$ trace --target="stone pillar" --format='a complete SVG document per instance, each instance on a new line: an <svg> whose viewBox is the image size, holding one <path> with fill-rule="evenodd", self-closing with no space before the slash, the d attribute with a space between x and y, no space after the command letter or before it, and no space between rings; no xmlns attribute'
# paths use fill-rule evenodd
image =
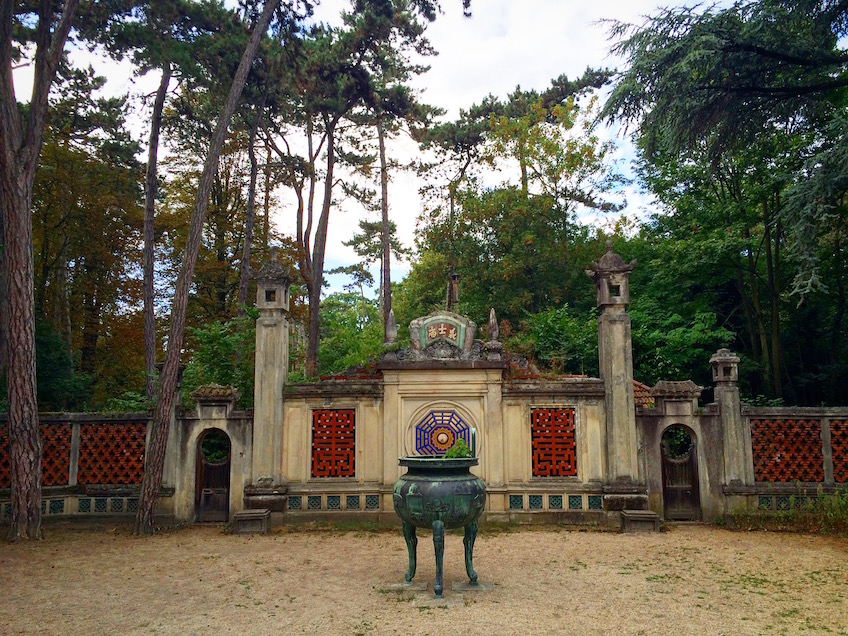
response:
<svg viewBox="0 0 848 636"><path fill-rule="evenodd" d="M602 310L598 322L600 377L604 381L606 422L606 482L605 491L609 493L605 498L608 509L643 508L647 505L647 496L638 458L639 441L636 427L630 318L626 310L629 300L629 274L636 265L636 260L626 265L620 256L612 251L611 243L607 243L607 251L598 262L594 262L586 273L597 285L597 306Z"/></svg>
<svg viewBox="0 0 848 636"><path fill-rule="evenodd" d="M278 248L271 248L271 260L266 262L256 276L257 284L257 306L260 315L256 324L254 415L253 422L252 467L252 484L245 488L245 505L249 508L266 508L283 511L285 502L286 484L282 463L283 451L283 388L287 378L288 367L289 327L288 323L290 275L288 268L278 261Z"/></svg>
<svg viewBox="0 0 848 636"><path fill-rule="evenodd" d="M739 357L727 349L721 348L710 359L714 389L714 399L719 407L722 428L724 485L754 485L753 463L750 426L742 416L741 401L737 384Z"/></svg>
<svg viewBox="0 0 848 636"><path fill-rule="evenodd" d="M402 471L398 464L398 460L404 453L403 429L401 419L401 398L399 392L400 377L398 370L383 370L383 377L384 394L383 399L383 420L382 441L383 455L382 478L382 500L381 510L391 512L393 508L393 499L392 488Z"/></svg>

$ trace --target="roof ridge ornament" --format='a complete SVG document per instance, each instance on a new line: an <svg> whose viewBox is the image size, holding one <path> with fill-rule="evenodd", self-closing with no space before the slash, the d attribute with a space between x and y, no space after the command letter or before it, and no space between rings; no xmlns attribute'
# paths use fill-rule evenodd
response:
<svg viewBox="0 0 848 636"><path fill-rule="evenodd" d="M264 263L257 273L254 270L254 278L260 282L269 283L291 282L292 277L290 269L283 263L279 261L279 246L273 246L270 250L270 259Z"/></svg>

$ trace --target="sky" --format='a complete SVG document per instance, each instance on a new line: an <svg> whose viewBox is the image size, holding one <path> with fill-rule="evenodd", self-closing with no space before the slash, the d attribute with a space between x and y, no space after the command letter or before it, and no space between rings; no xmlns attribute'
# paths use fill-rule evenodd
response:
<svg viewBox="0 0 848 636"><path fill-rule="evenodd" d="M445 120L455 119L461 109L480 102L487 95L504 98L517 88L542 90L548 87L552 79L564 74L571 78L580 77L587 67L618 67L622 61L609 55L608 26L601 21L611 19L640 24L659 7L685 3L680 1L638 0L472 0L472 18L464 17L460 0L441 0L443 12L427 29L427 37L439 55L426 59L431 70L415 79L414 85L420 92L420 100L446 110ZM416 220L422 208L418 190L421 184L411 173L394 173L389 186L390 216L398 225L398 236L407 247L413 247ZM342 244L356 232L358 220L366 215L359 204L343 202L331 214L328 237L326 269L357 263L358 257L352 249ZM97 71L107 77L106 94L153 94L158 78L152 73L140 79L134 78L129 64L118 64L110 60L93 58L86 51L76 51L72 56L77 63L93 63ZM629 142L614 129L604 128L601 135L614 139L617 145L618 168L626 175L630 174L633 151ZM650 210L651 200L632 186L626 192L627 206L623 212L629 216L644 216ZM337 25L341 9L348 6L348 0L322 0L316 9L315 19ZM284 200L274 216L278 227L284 233L293 234L295 220L291 205ZM27 99L30 80L25 67L15 74L16 91L21 102ZM416 151L410 140L400 140L389 146L389 153L401 159ZM410 262L392 262L393 281L409 272ZM140 113L136 130L143 143L146 139L148 120ZM330 291L339 291L347 280L344 276L329 277ZM372 271L379 280L379 265L374 265Z"/></svg>

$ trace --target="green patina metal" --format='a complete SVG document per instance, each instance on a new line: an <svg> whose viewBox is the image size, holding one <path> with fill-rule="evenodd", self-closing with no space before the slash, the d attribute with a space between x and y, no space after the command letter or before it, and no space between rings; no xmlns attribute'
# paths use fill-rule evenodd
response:
<svg viewBox="0 0 848 636"><path fill-rule="evenodd" d="M433 589L437 598L443 595L443 575L444 529L465 527L464 543L466 571L472 585L477 583L477 574L473 568L473 548L477 533L477 522L485 506L486 492L484 482L470 472L470 468L478 463L477 457L447 459L434 456L422 457L406 457L399 459L399 465L406 468L407 472L394 484L393 499L395 511L403 522L403 534L407 545L409 557L409 568L404 577L407 583L411 583L416 571L417 557L416 527L432 528L436 560L436 579Z"/></svg>

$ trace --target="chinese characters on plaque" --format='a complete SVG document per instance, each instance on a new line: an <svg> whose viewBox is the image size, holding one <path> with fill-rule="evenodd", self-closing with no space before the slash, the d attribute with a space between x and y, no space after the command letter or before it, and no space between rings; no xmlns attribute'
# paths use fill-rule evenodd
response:
<svg viewBox="0 0 848 636"><path fill-rule="evenodd" d="M427 341L429 342L440 338L444 338L456 345L458 340L458 331L456 326L446 322L439 322L426 326Z"/></svg>

